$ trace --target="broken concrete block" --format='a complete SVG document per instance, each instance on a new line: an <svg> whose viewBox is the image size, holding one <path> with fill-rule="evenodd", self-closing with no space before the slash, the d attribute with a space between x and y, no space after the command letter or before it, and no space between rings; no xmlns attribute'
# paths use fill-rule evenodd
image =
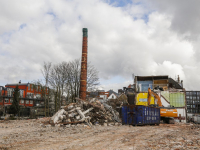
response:
<svg viewBox="0 0 200 150"><path fill-rule="evenodd" d="M82 125L80 124L75 125L78 127L79 127Z"/></svg>
<svg viewBox="0 0 200 150"><path fill-rule="evenodd" d="M80 116L76 116L76 119L79 120L81 119Z"/></svg>
<svg viewBox="0 0 200 150"><path fill-rule="evenodd" d="M68 128L71 127L71 124L69 124L65 126Z"/></svg>
<svg viewBox="0 0 200 150"><path fill-rule="evenodd" d="M75 125L71 125L72 128L75 128L77 126Z"/></svg>
<svg viewBox="0 0 200 150"><path fill-rule="evenodd" d="M62 114L63 116L63 114L65 110L63 109L59 110L52 118L51 116L50 122L53 123L54 123L54 124L59 122L59 118Z"/></svg>
<svg viewBox="0 0 200 150"><path fill-rule="evenodd" d="M46 127L51 127L50 123L49 125L46 125Z"/></svg>

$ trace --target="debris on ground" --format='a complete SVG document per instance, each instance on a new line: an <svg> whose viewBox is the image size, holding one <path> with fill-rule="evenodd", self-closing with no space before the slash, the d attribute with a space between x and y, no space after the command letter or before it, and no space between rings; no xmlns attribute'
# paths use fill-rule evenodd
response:
<svg viewBox="0 0 200 150"><path fill-rule="evenodd" d="M30 150L35 149L39 150L43 149L60 150L89 150L93 149L98 150L120 150L152 150L150 149L159 150L166 150L170 149L175 150L200 149L200 125L196 124L177 123L173 124L161 124L158 126L133 126L127 125L109 126L111 125L105 126L98 125L91 128L85 124L65 125L61 124L57 124L53 126L49 124L42 124L50 118L39 118L41 119L19 120L6 120L0 123L0 149L19 150Z"/></svg>
<svg viewBox="0 0 200 150"><path fill-rule="evenodd" d="M101 102L98 100L91 100L90 102L77 98L76 97L77 103L72 103L68 105L63 107L50 119L50 123L53 124L70 124L87 123L87 125L91 127L91 126L96 124L103 125L106 123L115 122L121 122L121 120L119 118L119 113L115 110L109 105L103 102Z"/></svg>

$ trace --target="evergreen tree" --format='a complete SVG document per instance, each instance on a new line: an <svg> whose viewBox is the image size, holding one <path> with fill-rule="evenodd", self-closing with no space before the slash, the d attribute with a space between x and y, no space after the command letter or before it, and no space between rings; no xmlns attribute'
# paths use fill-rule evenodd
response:
<svg viewBox="0 0 200 150"><path fill-rule="evenodd" d="M14 90L13 99L12 105L10 107L9 112L10 114L14 114L15 115L19 113L20 109L19 103L19 99L20 91L19 93L20 89L18 88L18 84Z"/></svg>

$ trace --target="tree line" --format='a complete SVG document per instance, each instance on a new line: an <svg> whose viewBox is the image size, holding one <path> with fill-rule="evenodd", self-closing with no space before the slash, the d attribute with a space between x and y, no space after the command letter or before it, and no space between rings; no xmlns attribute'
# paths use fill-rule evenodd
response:
<svg viewBox="0 0 200 150"><path fill-rule="evenodd" d="M41 98L44 99L45 109L45 116L49 116L50 112L49 111L49 103L50 97L53 98L55 113L62 105L62 98L70 103L76 102L75 98L79 96L80 80L81 67L81 63L80 59L75 59L75 60L67 62L64 61L60 63L54 64L51 62L44 62L41 71L42 74L45 82L42 82L42 80L38 80L32 81L33 85L33 88L35 92L39 90L41 93ZM89 90L95 89L98 84L99 86L99 81L98 72L96 68L88 62L87 71L87 89L91 89ZM10 108L10 113L15 114L19 114L20 109L19 102L19 90L18 86L14 89L13 98L13 102ZM48 86L48 95L46 95L46 90Z"/></svg>
<svg viewBox="0 0 200 150"><path fill-rule="evenodd" d="M50 87L51 91L50 92L54 95L55 103L55 111L57 111L61 106L63 101L62 100L63 96L69 102L76 102L75 97L79 97L80 79L81 67L81 63L80 59L75 59L75 60L67 62L64 61L56 64L54 64L51 62L44 62L43 66L41 70L42 73L45 81L44 86L46 87ZM98 71L97 70L91 63L88 63L87 72L87 89L94 89L99 83ZM45 104L49 103L49 99L44 94L45 100ZM46 104L45 106L45 111L46 109Z"/></svg>

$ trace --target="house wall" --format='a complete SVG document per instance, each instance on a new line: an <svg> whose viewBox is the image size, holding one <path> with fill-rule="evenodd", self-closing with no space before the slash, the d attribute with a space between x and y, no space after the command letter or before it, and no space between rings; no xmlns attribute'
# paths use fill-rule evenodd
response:
<svg viewBox="0 0 200 150"><path fill-rule="evenodd" d="M174 118L176 122L179 122L180 118L179 119L179 115L181 115L181 122L186 122L186 114L185 105L186 107L185 102L185 93L183 92L173 92L165 91L161 91L161 101L163 106L165 107L169 107L169 105L174 106L174 109L177 109L178 115L178 117L176 118Z"/></svg>
<svg viewBox="0 0 200 150"><path fill-rule="evenodd" d="M116 99L118 97L116 95L112 93L108 98L109 99Z"/></svg>
<svg viewBox="0 0 200 150"><path fill-rule="evenodd" d="M185 93L183 92L178 92L176 93L170 93L169 98L170 96L170 105L176 107L185 107Z"/></svg>
<svg viewBox="0 0 200 150"><path fill-rule="evenodd" d="M169 107L170 104L162 95L161 98L160 97L162 105L165 107Z"/></svg>
<svg viewBox="0 0 200 150"><path fill-rule="evenodd" d="M139 87L139 91L142 92L147 92L149 87L152 89L153 89L153 81L137 81L137 83Z"/></svg>
<svg viewBox="0 0 200 150"><path fill-rule="evenodd" d="M168 80L153 80L154 88L158 86L161 87L168 86Z"/></svg>
<svg viewBox="0 0 200 150"><path fill-rule="evenodd" d="M20 96L19 101L19 105L23 106L27 106L30 107L34 106L34 101L39 100L35 98L37 97L36 96L32 97L27 97L27 93L30 93L34 95L40 95L42 94L41 89L40 85L39 87L38 84L36 89L33 88L33 84L21 84L23 85L18 84L19 89L24 91L23 92L22 96ZM0 105L4 105L8 106L12 104L13 97L9 97L8 95L8 91L6 89L7 89L10 88L14 89L17 85L17 84L15 85L7 85L5 86L7 88L1 91L1 95L3 96L2 101L0 101ZM45 88L46 93L48 96L48 91L47 89L49 88ZM40 87L40 90L38 90L39 88Z"/></svg>
<svg viewBox="0 0 200 150"><path fill-rule="evenodd" d="M165 107L169 107L170 103L169 96L169 91L161 91L160 96L162 105Z"/></svg>
<svg viewBox="0 0 200 150"><path fill-rule="evenodd" d="M161 100L163 105L167 105L166 101L164 101L164 99L168 101L170 104L167 104L175 107L184 107L186 106L185 101L185 93L183 92L173 92L165 91L161 91Z"/></svg>
<svg viewBox="0 0 200 150"><path fill-rule="evenodd" d="M109 92L99 92L99 95L107 95L105 96L109 97Z"/></svg>
<svg viewBox="0 0 200 150"><path fill-rule="evenodd" d="M99 97L103 99L104 100L108 99L107 98L107 95L100 95Z"/></svg>

